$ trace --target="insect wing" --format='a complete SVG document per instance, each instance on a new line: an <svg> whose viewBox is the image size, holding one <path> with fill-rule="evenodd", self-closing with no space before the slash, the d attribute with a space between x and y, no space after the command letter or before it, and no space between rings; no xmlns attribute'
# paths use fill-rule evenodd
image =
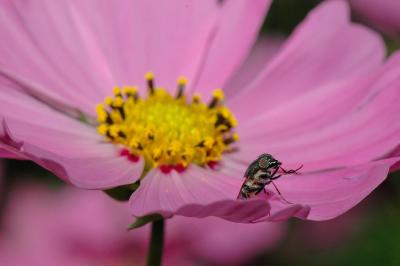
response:
<svg viewBox="0 0 400 266"><path fill-rule="evenodd" d="M246 178L244 182L242 184L238 194L237 199L245 199L249 196L247 194L243 192L245 184L247 181L247 177L244 178Z"/></svg>
<svg viewBox="0 0 400 266"><path fill-rule="evenodd" d="M248 183L249 179L246 175L244 180L239 191L239 193L237 197L237 199L247 199L250 195L247 193L245 188L247 183Z"/></svg>
<svg viewBox="0 0 400 266"><path fill-rule="evenodd" d="M246 170L245 174L244 175L245 179L250 178L254 175L258 168L258 161L256 160L257 161L253 161Z"/></svg>
<svg viewBox="0 0 400 266"><path fill-rule="evenodd" d="M249 196L246 194L241 191L243 190L240 190L239 195L238 193L237 199L247 199Z"/></svg>
<svg viewBox="0 0 400 266"><path fill-rule="evenodd" d="M238 195L237 199L245 199L249 198L253 196L265 186L252 176L253 177L247 178L246 176L246 178L242 185Z"/></svg>

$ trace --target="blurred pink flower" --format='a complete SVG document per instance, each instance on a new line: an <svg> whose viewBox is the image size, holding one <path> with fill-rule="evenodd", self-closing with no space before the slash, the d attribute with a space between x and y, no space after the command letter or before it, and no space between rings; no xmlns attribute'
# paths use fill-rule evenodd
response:
<svg viewBox="0 0 400 266"><path fill-rule="evenodd" d="M101 192L95 191L86 191L68 188L53 191L37 185L27 184L15 189L5 214L4 229L1 233L0 248L0 261L5 265L41 265L45 266L80 265L144 265L148 246L148 236L150 232L148 227L140 228L128 232L126 226L131 220L126 210L125 204L117 203ZM285 225L276 223L259 223L254 225L233 223L216 218L199 219L180 217L176 217L168 221L164 261L163 265L197 265L199 261L222 265L227 264L231 265L242 262L261 252L274 247L279 241L285 232Z"/></svg>
<svg viewBox="0 0 400 266"><path fill-rule="evenodd" d="M396 37L400 37L400 1L396 0L378 0L380 1L372 0L349 0L356 13L362 17L368 24L377 28L392 36Z"/></svg>
<svg viewBox="0 0 400 266"><path fill-rule="evenodd" d="M227 95L225 112L231 111L238 121L235 130L241 138L231 145L218 142L222 147L215 156L219 166L215 169L208 158L205 165L189 164L186 168L171 166L152 168L142 180L139 188L131 197L130 204L133 214L139 216L157 212L167 217L174 214L199 217L216 216L239 222L253 222L263 220L282 220L293 216L305 219L322 220L338 216L358 203L385 179L392 165L398 161L396 148L400 142L400 122L397 118L400 78L399 54L394 55L384 65L385 47L379 35L363 26L350 22L348 5L342 0L322 4L310 13L276 54L262 65L249 63L245 71L236 72L250 50L270 1L224 1L222 5L214 1L153 1L85 2L57 1L2 1L0 32L3 40L0 45L0 71L2 88L0 92L1 148L18 158L32 160L53 172L63 179L81 188L104 189L135 182L141 175L144 165L143 158L125 151L121 154L121 146L105 140L90 123L81 123L95 117L95 106L107 96L114 85L137 84L140 90L146 86L141 77L148 70L154 71L158 83L174 94L174 80L182 73L191 83L181 78L180 86L185 85L190 93L197 92L210 100L212 88L223 87ZM302 175L281 177L276 183L290 204L272 192L247 201L236 201L246 166L262 152L271 153L289 169L303 164ZM126 137L113 117L114 132L98 129L114 139ZM161 112L147 118L147 122L157 119L156 129L162 128L164 120L175 119L176 115L165 119ZM203 128L184 128L188 138L193 137ZM173 152L180 149L179 145L191 148L188 143L167 143ZM143 149L133 135L130 148ZM99 120L105 121L111 114L100 110ZM142 153L149 158L158 153L157 148ZM218 140L212 139L194 147L207 147ZM117 89L115 100L108 99L108 108L121 96ZM212 97L217 103L223 96L220 91ZM149 140L155 140L150 131L142 134ZM147 75L150 94L152 87L152 75ZM189 152L176 155L181 159L194 154ZM207 121L212 118L204 116L199 121ZM120 110L116 117L124 121ZM147 164L156 165L155 161L146 160ZM229 83L233 77L241 82ZM232 127L234 119L230 119L228 125ZM178 128L182 123L174 120ZM137 126L133 123L124 126Z"/></svg>

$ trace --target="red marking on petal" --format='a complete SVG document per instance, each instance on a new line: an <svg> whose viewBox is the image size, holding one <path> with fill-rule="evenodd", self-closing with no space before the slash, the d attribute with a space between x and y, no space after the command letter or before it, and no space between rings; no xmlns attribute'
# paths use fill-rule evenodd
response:
<svg viewBox="0 0 400 266"><path fill-rule="evenodd" d="M123 156L129 156L130 155L130 151L127 149L123 149L120 151L120 155Z"/></svg>
<svg viewBox="0 0 400 266"><path fill-rule="evenodd" d="M120 155L126 157L127 157L128 160L132 162L136 162L135 163L139 161L140 157L136 155L131 154L129 150L127 149L123 149L120 151Z"/></svg>
<svg viewBox="0 0 400 266"><path fill-rule="evenodd" d="M174 166L174 169L179 173L180 173L184 172L186 168L181 164L178 164Z"/></svg>
<svg viewBox="0 0 400 266"><path fill-rule="evenodd" d="M129 153L128 158L131 162L138 162L140 158L139 156L131 154L130 155Z"/></svg>
<svg viewBox="0 0 400 266"><path fill-rule="evenodd" d="M216 161L211 161L206 164L212 169L215 170L217 168L218 164L218 162Z"/></svg>
<svg viewBox="0 0 400 266"><path fill-rule="evenodd" d="M171 167L173 166L166 165L162 165L161 164L160 169L164 174L166 174L170 173L173 168Z"/></svg>

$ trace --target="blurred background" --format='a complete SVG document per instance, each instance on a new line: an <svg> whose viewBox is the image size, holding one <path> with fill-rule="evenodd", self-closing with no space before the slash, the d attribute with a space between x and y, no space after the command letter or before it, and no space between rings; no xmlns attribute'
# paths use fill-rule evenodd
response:
<svg viewBox="0 0 400 266"><path fill-rule="evenodd" d="M230 223L216 219L193 220L186 218L175 218L167 223L167 238L164 265L380 265L400 265L400 183L400 172L390 174L389 178L364 201L341 217L326 222L315 222L296 220L278 224L243 225ZM99 191L81 191L67 186L51 174L30 162L3 160L0 165L0 265L144 265L147 251L148 228L127 232L126 227L134 219L127 214L124 203L115 202ZM296 0L275 0L262 29L261 36L275 40L276 48L294 29L310 10L321 2L317 0L300 1ZM354 5L352 16L354 21L369 25L377 30L384 36L389 55L400 48L400 32L387 27Z"/></svg>

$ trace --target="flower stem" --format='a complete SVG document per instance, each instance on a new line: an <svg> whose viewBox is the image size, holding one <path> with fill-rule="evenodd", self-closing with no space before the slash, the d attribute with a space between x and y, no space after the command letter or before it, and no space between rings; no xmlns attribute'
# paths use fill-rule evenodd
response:
<svg viewBox="0 0 400 266"><path fill-rule="evenodd" d="M148 255L147 262L147 266L160 266L161 264L163 252L164 232L164 221L165 220L162 219L152 222L151 233L151 240Z"/></svg>

